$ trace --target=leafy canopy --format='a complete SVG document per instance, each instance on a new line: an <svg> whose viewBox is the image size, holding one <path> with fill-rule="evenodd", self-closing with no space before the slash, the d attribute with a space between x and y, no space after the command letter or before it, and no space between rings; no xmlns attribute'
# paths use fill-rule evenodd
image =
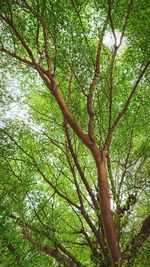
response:
<svg viewBox="0 0 150 267"><path fill-rule="evenodd" d="M111 210L123 261L123 266L148 266L150 246L148 240L150 227L149 210L150 205L149 200L150 148L149 144L150 130L149 118L150 114L149 73L150 44L149 36L150 4L147 0L87 1L72 0L68 1L46 0L15 0L9 1L3 0L0 4L0 55L1 59L0 80L1 121L0 126L1 145L0 164L1 173L0 188L1 198L0 202L1 216L0 214L1 252L0 266L90 266L110 266L111 262L102 217L100 191L96 166L91 152L85 144L82 137L84 133L95 140L100 150L107 148L106 165L111 206ZM55 81L67 108L67 112L56 92ZM77 126L73 120L72 116L78 124Z"/></svg>

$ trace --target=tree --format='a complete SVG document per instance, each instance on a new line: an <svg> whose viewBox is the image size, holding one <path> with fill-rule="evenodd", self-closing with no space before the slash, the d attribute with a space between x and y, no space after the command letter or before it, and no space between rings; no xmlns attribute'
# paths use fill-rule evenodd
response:
<svg viewBox="0 0 150 267"><path fill-rule="evenodd" d="M4 120L1 126L1 168L2 172L1 191L1 218L2 266L79 266L134 266L142 257L142 246L145 252L145 263L148 263L148 239L150 231L150 220L148 200L148 184L150 160L149 156L150 152L148 140L150 130L149 119L149 107L150 99L148 88L150 59L149 28L148 22L150 7L147 1L126 0L114 1L71 1L15 0L9 1L4 0L0 5L1 31L1 43L0 47L3 79L1 85L1 90L3 114L8 115L7 109L15 101L24 112L21 120L16 118ZM15 96L15 86L19 92ZM142 261L139 266L145 266Z"/></svg>

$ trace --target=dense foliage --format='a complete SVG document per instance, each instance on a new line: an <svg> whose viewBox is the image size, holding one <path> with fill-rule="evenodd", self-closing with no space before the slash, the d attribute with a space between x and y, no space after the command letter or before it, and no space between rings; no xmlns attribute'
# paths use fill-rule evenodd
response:
<svg viewBox="0 0 150 267"><path fill-rule="evenodd" d="M150 232L150 189L149 185L150 167L150 125L149 121L150 113L150 95L149 91L150 73L150 2L145 0L117 0L111 1L95 0L91 1L69 0L65 1L53 0L2 0L0 4L0 57L1 63L0 76L0 98L1 110L0 133L1 146L0 159L0 267L13 266L32 267L64 266L107 267L112 266L139 267L150 266L150 244L148 239Z"/></svg>

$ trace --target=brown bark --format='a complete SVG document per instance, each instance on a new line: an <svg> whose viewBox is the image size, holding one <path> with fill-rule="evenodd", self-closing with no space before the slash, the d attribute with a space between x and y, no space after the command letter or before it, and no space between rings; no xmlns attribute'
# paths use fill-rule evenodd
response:
<svg viewBox="0 0 150 267"><path fill-rule="evenodd" d="M67 121L68 123L71 127L78 137L82 142L85 145L89 148L93 143L90 139L88 135L84 133L75 119L72 115L70 111L69 111L67 106L61 95L59 90L55 82L55 87L53 87L53 93L56 100L61 110L64 117Z"/></svg>
<svg viewBox="0 0 150 267"><path fill-rule="evenodd" d="M115 226L113 221L113 217L110 204L109 186L108 184L106 166L106 151L100 151L97 145L95 144L91 150L95 161L96 163L98 175L99 196L100 201L101 215L103 226L110 254L112 263L112 266L117 266L117 261L121 258L121 254L119 248L118 241L117 239Z"/></svg>
<svg viewBox="0 0 150 267"><path fill-rule="evenodd" d="M82 266L80 262L77 260L76 259L72 254L68 252L68 250L64 248L61 244L56 245L56 248L47 245L43 246L38 244L37 242L29 232L28 228L25 225L22 231L22 233L25 239L26 239L37 249L41 252L47 255L48 256L52 257L58 261L58 262L63 264L63 266L70 267L78 267ZM64 253L63 255L61 252L61 251Z"/></svg>
<svg viewBox="0 0 150 267"><path fill-rule="evenodd" d="M150 214L143 222L140 230L135 237L134 237L129 245L130 246L127 246L126 250L123 255L123 261L127 259L129 260L132 259L133 256L135 256L135 254L139 251L142 246L144 242L150 235Z"/></svg>
<svg viewBox="0 0 150 267"><path fill-rule="evenodd" d="M94 194L90 185L87 179L88 178L86 178L81 166L80 165L76 154L73 147L72 143L71 138L68 127L67 128L67 123L65 120L64 124L65 132L67 138L68 146L70 153L73 159L74 163L83 182L87 191L88 191L89 195L90 196L96 210L99 210L99 206Z"/></svg>

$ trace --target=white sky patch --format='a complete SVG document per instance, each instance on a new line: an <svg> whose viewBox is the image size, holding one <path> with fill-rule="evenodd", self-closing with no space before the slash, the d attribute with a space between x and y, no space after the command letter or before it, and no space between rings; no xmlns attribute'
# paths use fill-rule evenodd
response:
<svg viewBox="0 0 150 267"><path fill-rule="evenodd" d="M24 122L28 122L28 107L26 105L22 105L17 102L13 102L11 103L6 106L0 106L0 114L2 114L0 118L0 127L4 127L6 122L11 119L12 120L17 118L18 119Z"/></svg>
<svg viewBox="0 0 150 267"><path fill-rule="evenodd" d="M6 118L10 119L9 118L11 119L16 118L16 117L21 119L24 120L25 120L26 117L27 119L28 108L26 106L22 106L22 108L19 104L18 106L18 103L14 102L13 104L12 102L9 106L9 108L6 113L5 118L8 119Z"/></svg>
<svg viewBox="0 0 150 267"><path fill-rule="evenodd" d="M116 209L116 204L112 198L110 199L111 209L113 211L117 210Z"/></svg>
<svg viewBox="0 0 150 267"><path fill-rule="evenodd" d="M17 79L8 74L8 78L7 83L2 89L4 92L4 94L2 94L2 101L0 104L0 128L4 128L8 120L13 120L17 119L21 121L27 126L35 132L40 132L44 129L43 128L42 126L37 124L30 119L29 116L29 109L28 105L24 103L25 98L24 96L24 92L20 89L20 85L21 77L17 77L19 78Z"/></svg>
<svg viewBox="0 0 150 267"><path fill-rule="evenodd" d="M98 12L98 14L94 8L91 8L87 10L87 14L88 14L92 17L89 19L89 23L91 32L88 34L91 35L91 38L95 36L96 32L98 35L102 31L104 23L104 19L102 19L103 15ZM115 40L110 28L107 28L104 38L103 43L111 50L113 49L115 44ZM121 50L124 49L127 44L127 37L123 37L122 43L120 47L119 46L119 51L123 51ZM115 29L115 31L117 42L117 46L120 42L120 38L122 33Z"/></svg>
<svg viewBox="0 0 150 267"><path fill-rule="evenodd" d="M24 94L21 91L19 87L20 85L19 80L13 77L8 73L7 78L7 83L3 85L2 83L1 88L1 92L2 96L0 106L0 115L1 113L0 120L0 127L4 127L7 120L16 118L17 117L21 119L22 120L26 119L28 111L27 106L20 103L17 101L21 99L21 103L24 98ZM0 74L3 75L3 73Z"/></svg>
<svg viewBox="0 0 150 267"><path fill-rule="evenodd" d="M112 49L114 46L115 42L113 34L109 31L107 30L105 34L103 42L108 48ZM119 49L120 51L126 47L127 43L127 37L123 37L122 43ZM117 40L117 45L119 44L121 36L121 32L120 32L116 30L115 31L115 32Z"/></svg>
<svg viewBox="0 0 150 267"><path fill-rule="evenodd" d="M48 159L50 163L54 163L55 161L55 160L52 156L48 155L47 158Z"/></svg>

